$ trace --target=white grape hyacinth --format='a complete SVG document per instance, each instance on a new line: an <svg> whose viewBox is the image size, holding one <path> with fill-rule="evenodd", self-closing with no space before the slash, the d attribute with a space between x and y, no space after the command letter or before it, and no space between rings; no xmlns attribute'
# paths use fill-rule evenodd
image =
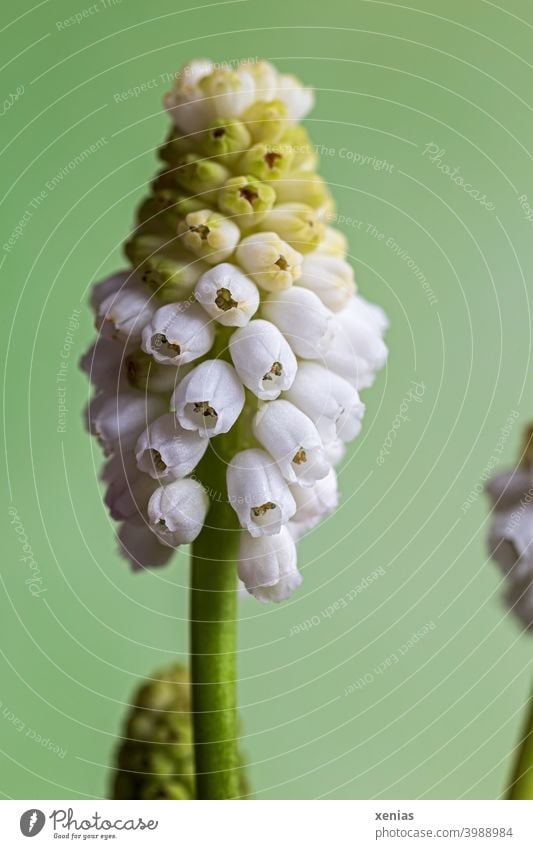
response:
<svg viewBox="0 0 533 849"><path fill-rule="evenodd" d="M533 630L533 478L530 462L494 476L486 485L486 492L492 505L492 514L488 537L488 548L490 557L499 567L503 575L505 602L526 629ZM527 446L524 452L527 461L530 450ZM532 431L528 431L527 438L529 446Z"/></svg>
<svg viewBox="0 0 533 849"><path fill-rule="evenodd" d="M130 266L94 285L90 299L99 336L81 361L96 391L87 408L88 426L109 457L102 476L108 488L104 499L112 518L121 523L117 536L122 554L138 569L165 565L176 547L192 543L215 514L217 500L227 504L228 533L240 533L238 573L248 592L262 602L285 600L303 581L297 566L296 541L337 508L339 496L334 466L343 459L346 444L360 433L365 406L358 393L370 385L388 357L383 337L389 323L381 309L357 295L353 270L347 258L347 239L329 223L335 207L325 182L316 174L317 154L300 121L313 106L313 92L290 75L280 74L270 62L245 62L229 69L202 59L185 65L164 103L174 123L159 152L161 168L139 210L134 231L124 248ZM524 580L523 565L515 574Z"/></svg>

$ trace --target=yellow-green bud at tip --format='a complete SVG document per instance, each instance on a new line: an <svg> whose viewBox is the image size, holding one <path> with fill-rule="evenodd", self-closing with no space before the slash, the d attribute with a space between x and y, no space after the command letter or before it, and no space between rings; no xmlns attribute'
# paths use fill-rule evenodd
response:
<svg viewBox="0 0 533 849"><path fill-rule="evenodd" d="M197 212L189 213L178 227L178 234L185 248L198 256L203 258L212 265L222 262L232 254L240 238L240 232L238 227L231 219L209 209L205 209Z"/></svg>
<svg viewBox="0 0 533 849"><path fill-rule="evenodd" d="M200 276L210 267L201 260L195 258L188 255L178 259L164 254L157 254L145 260L140 269L141 280L154 292L162 303L170 303L184 299L191 295Z"/></svg>
<svg viewBox="0 0 533 849"><path fill-rule="evenodd" d="M180 218L184 213L180 214L178 211L179 195L174 191L170 189L161 189L148 197L142 202L137 211L137 223L140 225L146 224L150 226L145 228L154 231L171 233L176 230Z"/></svg>
<svg viewBox="0 0 533 849"><path fill-rule="evenodd" d="M187 153L179 161L175 173L175 179L178 185L187 191L198 196L198 200L203 199L204 206L216 197L216 192L226 181L230 176L229 170L223 165L210 159L206 159L192 153Z"/></svg>
<svg viewBox="0 0 533 849"><path fill-rule="evenodd" d="M146 260L158 251L165 247L172 251L172 240L170 240L164 235L156 231L154 227L152 230L145 232L136 232L124 245L124 251L126 256L135 268L139 268ZM176 246L179 244L177 236L173 241Z"/></svg>
<svg viewBox="0 0 533 849"><path fill-rule="evenodd" d="M124 359L124 370L129 385L133 388L146 392L164 393L172 391L178 379L181 378L184 367L178 370L167 366L156 363L152 357L139 349L126 355ZM142 723L140 723L139 732L142 736Z"/></svg>
<svg viewBox="0 0 533 849"><path fill-rule="evenodd" d="M182 217L191 212L204 208L205 204L205 199L189 195L183 193L176 178L177 168L160 172L152 182L152 186L154 193L158 193L162 191L170 190L173 194L175 198L175 205L177 214Z"/></svg>
<svg viewBox="0 0 533 849"><path fill-rule="evenodd" d="M287 126L288 116L286 104L279 100L274 100L267 102L257 101L248 108L243 116L243 120L245 121L250 132L254 143L262 142L275 143L279 141L283 135Z"/></svg>
<svg viewBox="0 0 533 849"><path fill-rule="evenodd" d="M167 163L172 164L192 150L191 140L183 136L176 136L171 130L164 144L160 146L157 152L159 159Z"/></svg>
<svg viewBox="0 0 533 849"><path fill-rule="evenodd" d="M323 238L325 226L318 218L316 211L306 203L293 203L279 204L266 213L257 227L262 231L273 231L296 250L302 253L306 253L315 249Z"/></svg>
<svg viewBox="0 0 533 849"><path fill-rule="evenodd" d="M285 130L280 140L280 145L291 145L293 152L292 169L295 171L311 171L318 167L318 157L315 149L304 127L300 125L293 125Z"/></svg>
<svg viewBox="0 0 533 849"><path fill-rule="evenodd" d="M257 225L268 211L273 208L276 198L275 190L269 185L260 181L252 176L243 176L231 177L219 191L218 198L218 205L221 211L231 218L241 228L248 229Z"/></svg>
<svg viewBox="0 0 533 849"><path fill-rule="evenodd" d="M346 258L348 247L348 243L346 237L341 231L337 230L330 226L327 226L322 239L317 249L321 253L342 258Z"/></svg>
<svg viewBox="0 0 533 849"><path fill-rule="evenodd" d="M327 222L334 212L334 202L325 182L317 173L303 171L297 171L292 173L285 178L278 181L275 186L278 203L298 202L307 204L316 210L321 220Z"/></svg>
<svg viewBox="0 0 533 849"><path fill-rule="evenodd" d="M239 160L239 170L245 174L250 174L263 181L274 180L279 180L288 172L291 167L293 156L292 148L288 145L280 145L261 142L252 146Z"/></svg>
<svg viewBox="0 0 533 849"><path fill-rule="evenodd" d="M239 157L251 144L251 135L244 123L237 121L231 121L224 119L218 119L210 129L201 134L199 141L199 146L209 156L216 156L223 157L223 163L228 166Z"/></svg>

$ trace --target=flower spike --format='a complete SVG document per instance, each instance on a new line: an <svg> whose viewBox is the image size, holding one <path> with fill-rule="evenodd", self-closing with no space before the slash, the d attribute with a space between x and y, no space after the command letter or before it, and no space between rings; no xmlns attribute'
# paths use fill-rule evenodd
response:
<svg viewBox="0 0 533 849"><path fill-rule="evenodd" d="M109 457L103 475L107 488L105 500L112 518L120 522L119 549L136 570L165 564L175 547L194 541L205 562L213 556L204 546L202 528L216 527L239 548L238 572L247 590L261 602L285 600L301 583L294 542L336 509L339 496L333 466L343 459L346 444L360 433L365 406L358 393L371 385L389 354L383 339L388 323L383 311L357 294L346 238L330 224L335 205L325 181L317 173L318 155L301 121L313 107L314 91L266 61L244 62L230 68L201 58L184 65L164 103L173 125L158 152L159 170L137 212L135 228L124 249L130 267L93 286L91 299L99 337L81 361L96 391L88 409L88 424ZM518 582L527 579L527 554L520 549L519 563L508 564L509 546L503 547L501 557ZM515 603L527 619L530 603L528 595ZM511 542L518 553L526 515ZM510 536L499 517L492 535Z"/></svg>

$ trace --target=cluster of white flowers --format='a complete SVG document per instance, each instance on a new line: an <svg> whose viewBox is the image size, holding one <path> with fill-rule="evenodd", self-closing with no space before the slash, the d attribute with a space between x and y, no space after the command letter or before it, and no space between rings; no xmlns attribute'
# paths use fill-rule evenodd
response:
<svg viewBox="0 0 533 849"><path fill-rule="evenodd" d="M488 539L490 555L500 568L504 576L506 585L505 599L507 604L527 629L533 629L533 478L530 466L525 464L493 477L485 487L491 502L493 511Z"/></svg>
<svg viewBox="0 0 533 849"><path fill-rule="evenodd" d="M239 576L249 592L262 601L285 599L302 580L296 564L295 540L336 508L338 497L334 466L343 456L344 444L358 435L364 410L358 391L369 386L388 355L382 338L388 322L381 310L357 295L343 235L328 225L334 206L326 185L315 172L317 157L304 129L296 123L311 109L314 94L291 76L279 74L269 62L245 63L231 71L202 60L186 65L165 102L175 126L159 153L164 165L139 211L137 227L125 250L133 267L95 285L92 300L99 337L82 362L97 390L88 410L89 427L110 457L102 475L108 486L106 501L112 517L122 523L119 536L123 551L137 567L165 564L175 547L193 541L202 529L210 504L209 463L226 462L227 497L243 530L238 565Z"/></svg>

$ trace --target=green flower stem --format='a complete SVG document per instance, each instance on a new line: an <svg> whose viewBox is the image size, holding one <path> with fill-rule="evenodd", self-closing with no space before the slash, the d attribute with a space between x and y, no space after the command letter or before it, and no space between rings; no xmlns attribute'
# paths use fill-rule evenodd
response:
<svg viewBox="0 0 533 849"><path fill-rule="evenodd" d="M507 799L533 799L533 693L529 700L528 710L524 727L523 728L517 755L513 770L512 779L507 794Z"/></svg>
<svg viewBox="0 0 533 849"><path fill-rule="evenodd" d="M208 490L211 500L211 506L204 528L192 546L191 599L190 622L192 699L197 799L230 799L239 797L236 708L236 655L237 577L235 564L238 546L238 535L233 511L227 501L225 482L225 465L217 454L217 447L211 447L198 470L198 475Z"/></svg>

